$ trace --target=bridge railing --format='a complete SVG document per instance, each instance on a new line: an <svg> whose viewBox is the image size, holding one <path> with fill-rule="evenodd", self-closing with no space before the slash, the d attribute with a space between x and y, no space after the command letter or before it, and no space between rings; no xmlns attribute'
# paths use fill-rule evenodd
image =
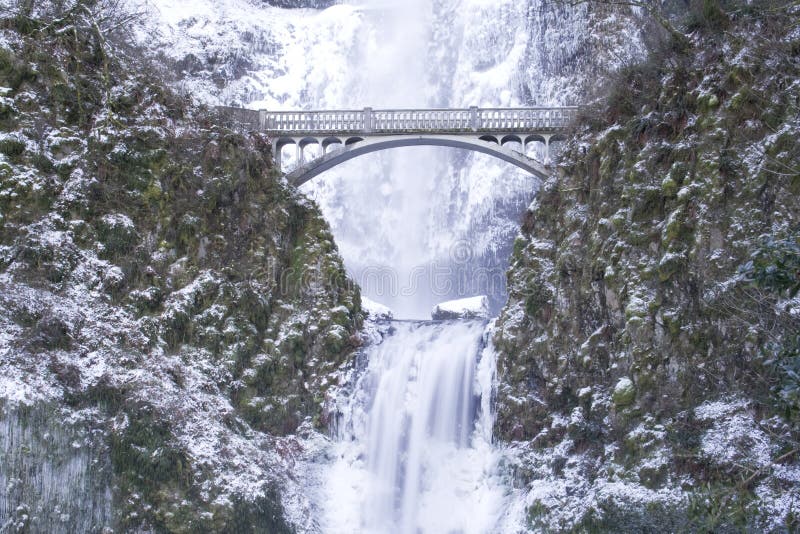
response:
<svg viewBox="0 0 800 534"><path fill-rule="evenodd" d="M544 108L481 108L474 107L459 109L434 109L418 110L410 109L388 110L375 110L368 108L361 110L314 111L255 111L241 117L243 123L258 123L260 130L286 135L318 134L355 134L408 133L431 131L458 132L503 131L507 132L541 130L560 130L567 127L577 114L578 107Z"/></svg>

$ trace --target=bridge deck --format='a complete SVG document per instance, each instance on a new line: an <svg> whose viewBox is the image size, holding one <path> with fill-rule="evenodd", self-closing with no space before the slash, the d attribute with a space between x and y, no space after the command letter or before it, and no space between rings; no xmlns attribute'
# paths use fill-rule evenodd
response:
<svg viewBox="0 0 800 534"><path fill-rule="evenodd" d="M260 111L225 107L220 109L230 121L269 133L274 137L315 137L353 135L391 135L435 133L448 134L557 132L566 129L577 113L578 107L485 108L441 109L417 109L375 110L368 108L361 110L311 111Z"/></svg>

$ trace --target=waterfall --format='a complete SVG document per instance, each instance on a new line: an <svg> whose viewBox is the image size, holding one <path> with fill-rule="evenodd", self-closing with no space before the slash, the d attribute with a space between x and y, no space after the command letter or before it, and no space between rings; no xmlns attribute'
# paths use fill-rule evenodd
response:
<svg viewBox="0 0 800 534"><path fill-rule="evenodd" d="M336 445L337 459L329 473L323 499L325 532L405 533L479 533L492 531L501 511L503 488L495 473L496 452L491 447L491 414L489 410L494 363L493 350L485 341L486 325L478 320L448 322L393 322L384 340L366 351L367 365L350 396Z"/></svg>
<svg viewBox="0 0 800 534"><path fill-rule="evenodd" d="M494 354L484 339L486 325L479 321L425 322L393 322L379 343L365 350L366 365L346 400L334 445L334 461L322 486L320 530L327 533L401 534L440 533L480 534L497 530L508 489L497 473L498 452L491 446L491 395ZM534 178L489 158L452 150L414 147L361 157L334 169L305 188L318 201L331 224L349 270L367 296L393 308L398 317L424 318L435 302L484 292L503 299L504 265L496 271L501 284L487 289L456 285L453 281L468 279L472 268L481 266L491 245L474 238L463 223L461 206L468 205L467 218L505 198L519 214L537 187ZM347 4L357 12L361 23L346 62L352 77L344 100L332 104L344 108L390 108L520 104L508 88L507 75L474 81L473 55L485 56L484 46L496 52L479 61L513 70L519 60L519 42L526 34L524 7L505 3L496 10L505 14L500 24L490 24L492 10L466 20L458 11L466 4L452 0L350 0ZM487 14L483 29L471 25ZM378 283L363 274L379 272ZM470 177L469 166L481 179ZM514 52L508 60L500 51ZM488 231L496 240L502 233Z"/></svg>
<svg viewBox="0 0 800 534"><path fill-rule="evenodd" d="M505 260L497 261L516 235L518 216L529 202L538 183L534 177L489 157L452 149L412 147L360 157L326 173L303 189L317 200L331 225L347 267L367 297L391 307L400 318L426 318L431 307L440 301L488 293L496 311L504 298ZM349 0L346 4L359 16L359 30L345 59L350 77L343 101L302 103L309 106L410 108L518 105L523 102L512 93L508 78L518 62L527 31L525 7L508 2L477 12L472 1L440 0ZM502 66L489 83L486 76L474 76L477 60L483 67ZM510 58L496 52L504 50L514 51ZM492 19L498 12L504 15L495 24ZM486 226L474 224L481 217ZM487 58L487 49L496 51Z"/></svg>

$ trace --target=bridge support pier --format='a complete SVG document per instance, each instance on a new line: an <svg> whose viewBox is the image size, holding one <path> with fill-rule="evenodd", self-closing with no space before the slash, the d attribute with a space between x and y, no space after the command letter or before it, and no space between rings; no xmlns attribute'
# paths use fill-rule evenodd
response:
<svg viewBox="0 0 800 534"><path fill-rule="evenodd" d="M282 147L277 140L273 140L271 144L272 148L272 154L275 165L278 171L282 171Z"/></svg>

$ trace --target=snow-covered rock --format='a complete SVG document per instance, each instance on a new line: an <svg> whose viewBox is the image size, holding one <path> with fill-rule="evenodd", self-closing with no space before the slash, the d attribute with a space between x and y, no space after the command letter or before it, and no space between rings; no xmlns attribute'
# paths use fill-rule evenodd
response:
<svg viewBox="0 0 800 534"><path fill-rule="evenodd" d="M488 319L490 315L488 298L484 295L473 297L443 302L435 306L431 313L432 320L466 319L479 318Z"/></svg>
<svg viewBox="0 0 800 534"><path fill-rule="evenodd" d="M377 320L390 320L394 318L394 313L389 307L374 301L362 295L361 302L362 309L367 312L368 316L372 319Z"/></svg>

